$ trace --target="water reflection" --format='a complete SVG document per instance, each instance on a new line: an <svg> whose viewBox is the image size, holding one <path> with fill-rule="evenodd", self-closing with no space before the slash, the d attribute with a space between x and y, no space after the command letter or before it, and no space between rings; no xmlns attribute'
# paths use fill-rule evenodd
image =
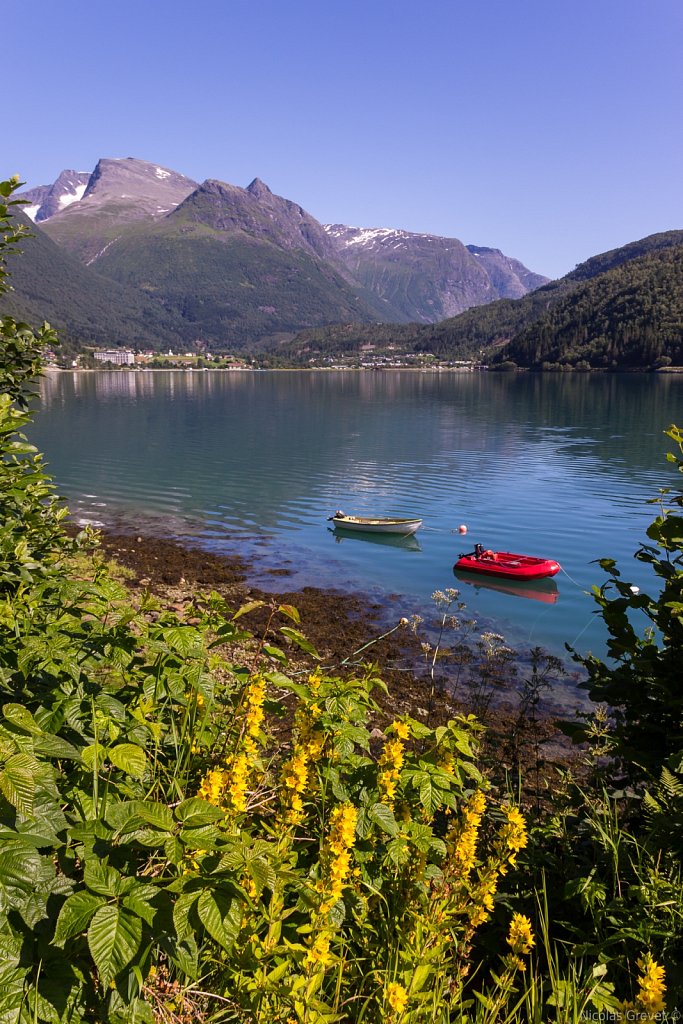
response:
<svg viewBox="0 0 683 1024"><path fill-rule="evenodd" d="M347 541L378 545L385 547L398 548L406 551L417 552L422 550L419 540L415 535L407 536L392 534L364 533L345 529L340 526L333 528L328 528L328 532L332 534L336 543L340 544Z"/></svg>
<svg viewBox="0 0 683 1024"><path fill-rule="evenodd" d="M471 574L454 569L453 574L459 583L472 587L476 590L489 590L515 597L539 601L550 604L555 604L559 598L559 590L555 581L551 579L521 582L490 578L483 578L479 575ZM465 599L468 595L462 594Z"/></svg>

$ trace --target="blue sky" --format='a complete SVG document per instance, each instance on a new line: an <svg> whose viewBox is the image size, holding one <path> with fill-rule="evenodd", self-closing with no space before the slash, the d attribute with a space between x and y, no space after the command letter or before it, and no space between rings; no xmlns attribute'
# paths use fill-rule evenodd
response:
<svg viewBox="0 0 683 1024"><path fill-rule="evenodd" d="M683 2L677 0L217 0L192 5L174 0L72 0L67 4L26 0L2 24L6 119L0 175L18 174L31 185L49 183L65 168L91 170L99 157L133 156L167 166L200 181L210 177L245 186L257 175L275 192L297 202L323 222L400 228L457 237L466 243L496 246L540 273L558 277L592 255L658 231L683 227Z"/></svg>

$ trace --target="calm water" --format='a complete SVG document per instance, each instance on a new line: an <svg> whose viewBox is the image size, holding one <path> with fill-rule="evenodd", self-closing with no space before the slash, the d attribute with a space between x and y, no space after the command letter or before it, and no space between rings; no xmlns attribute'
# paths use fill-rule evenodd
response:
<svg viewBox="0 0 683 1024"><path fill-rule="evenodd" d="M645 502L678 478L664 458L671 444L661 433L671 422L683 423L683 380L674 376L521 375L394 372L245 373L114 372L49 374L43 385L43 405L30 436L47 455L51 472L79 520L105 524L122 520L182 538L192 537L214 551L241 551L257 561L260 583L268 584L267 568L285 567L293 572L292 583L359 589L388 600L397 615L429 608L432 591L457 586L484 628L496 628L515 644L540 644L559 654L566 640L582 650L603 651L604 637L586 590L603 578L594 558L615 557L629 581L647 588L651 577L632 557L655 511ZM456 581L452 569L455 558L477 541L487 546L556 558L565 571L531 596ZM325 518L339 508L348 513L420 515L426 523L412 543L387 544L331 533ZM470 530L465 541L453 532L463 522Z"/></svg>

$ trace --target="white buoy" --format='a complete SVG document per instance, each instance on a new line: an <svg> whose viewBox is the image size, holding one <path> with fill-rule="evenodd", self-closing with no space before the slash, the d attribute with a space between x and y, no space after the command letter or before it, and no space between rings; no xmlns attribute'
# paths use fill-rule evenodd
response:
<svg viewBox="0 0 683 1024"><path fill-rule="evenodd" d="M468 532L468 528L465 524L461 524L458 529L459 534L465 534Z"/></svg>

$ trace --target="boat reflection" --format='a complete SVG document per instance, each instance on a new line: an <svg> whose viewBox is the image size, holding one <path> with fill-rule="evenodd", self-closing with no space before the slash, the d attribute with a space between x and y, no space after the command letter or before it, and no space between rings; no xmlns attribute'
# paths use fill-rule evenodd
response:
<svg viewBox="0 0 683 1024"><path fill-rule="evenodd" d="M337 525L334 529L328 527L328 531L333 535L336 543L341 543L345 541L356 541L389 547L400 548L407 551L418 552L422 550L418 539L413 535L408 536L395 534L357 532L345 529Z"/></svg>
<svg viewBox="0 0 683 1024"><path fill-rule="evenodd" d="M553 604L559 600L559 590L555 581L548 578L532 581L517 582L513 580L487 577L454 569L453 574L458 581L472 586L476 588L489 589L508 594L512 596L536 600L546 603Z"/></svg>

